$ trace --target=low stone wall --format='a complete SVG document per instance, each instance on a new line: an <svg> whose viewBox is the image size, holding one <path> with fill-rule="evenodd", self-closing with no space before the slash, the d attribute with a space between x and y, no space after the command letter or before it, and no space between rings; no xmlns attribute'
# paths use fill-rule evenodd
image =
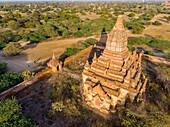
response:
<svg viewBox="0 0 170 127"><path fill-rule="evenodd" d="M34 77L17 85L1 93L0 94L0 99L4 99L11 96L16 94L18 92L26 88L27 87L32 85L38 81L38 80L46 75L51 73L52 71L52 69L48 69L46 70L45 70L41 72ZM91 46L81 51L73 56L69 57L65 59L64 64L67 64L72 61L85 54L90 52L93 48L94 47L96 46L94 45L95 46ZM163 58L153 56L144 54L143 57L144 58L156 63L158 63L170 65L170 60Z"/></svg>
<svg viewBox="0 0 170 127"><path fill-rule="evenodd" d="M53 71L50 69L46 69L48 70L45 70L41 72L32 78L21 83L11 88L10 88L7 90L1 93L0 94L0 100L3 99L4 99L11 96L16 94L18 92L24 89L29 86L34 84L35 83L41 78L47 74L51 73Z"/></svg>
<svg viewBox="0 0 170 127"><path fill-rule="evenodd" d="M170 60L163 58L149 55L145 54L144 53L143 58L151 61L155 63L165 64L170 66Z"/></svg>
<svg viewBox="0 0 170 127"><path fill-rule="evenodd" d="M52 69L49 69L45 70L41 72L34 77L17 85L11 88L10 88L7 90L1 93L0 94L0 100L3 99L4 99L11 96L16 94L18 92L24 89L29 86L33 85L35 83L41 78L45 76L46 74L50 74L52 71ZM73 56L66 58L64 62L64 65L67 64L72 61L78 58L79 57L84 55L85 54L90 52L93 48L93 46L91 46L81 51Z"/></svg>

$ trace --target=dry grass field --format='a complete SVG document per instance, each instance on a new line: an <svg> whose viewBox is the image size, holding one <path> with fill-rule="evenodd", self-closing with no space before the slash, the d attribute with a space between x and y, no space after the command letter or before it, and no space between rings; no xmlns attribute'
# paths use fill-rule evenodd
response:
<svg viewBox="0 0 170 127"><path fill-rule="evenodd" d="M170 23L169 23L162 17L167 16L169 15L167 14L159 14L155 16L151 21L152 22L156 21L156 20L162 23L163 24L159 26L151 25L145 28L145 29L141 35L133 34L129 31L128 32L128 36L149 36L156 37L160 37L165 40L169 40L170 42Z"/></svg>
<svg viewBox="0 0 170 127"><path fill-rule="evenodd" d="M45 41L40 43L34 47L33 48L29 48L23 51L23 53L27 55L28 61L37 61L38 59L38 62L42 62L47 60L52 57L53 52L58 58L65 50L65 48L70 46L75 43L79 41L84 40L88 38L95 38L95 36L91 36L91 37L74 38L57 40L49 41Z"/></svg>

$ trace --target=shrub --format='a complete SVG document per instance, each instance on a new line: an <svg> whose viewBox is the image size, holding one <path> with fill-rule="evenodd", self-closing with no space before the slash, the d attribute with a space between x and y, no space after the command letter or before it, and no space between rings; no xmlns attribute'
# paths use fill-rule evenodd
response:
<svg viewBox="0 0 170 127"><path fill-rule="evenodd" d="M64 31L62 34L62 36L67 38L68 37L73 33L69 31Z"/></svg>
<svg viewBox="0 0 170 127"><path fill-rule="evenodd" d="M71 56L74 55L80 51L80 49L76 48L66 48L65 53L67 56Z"/></svg>
<svg viewBox="0 0 170 127"><path fill-rule="evenodd" d="M122 107L118 109L119 113L119 115L118 115L121 122L121 125L124 127L143 127L145 124L144 119L143 121L142 117L137 114L133 112L129 109L124 109L126 108Z"/></svg>
<svg viewBox="0 0 170 127"><path fill-rule="evenodd" d="M144 54L153 55L153 52L151 51L144 51Z"/></svg>
<svg viewBox="0 0 170 127"><path fill-rule="evenodd" d="M0 62L0 74L4 73L7 67L7 64L3 62Z"/></svg>
<svg viewBox="0 0 170 127"><path fill-rule="evenodd" d="M0 92L2 92L14 86L23 81L22 75L20 73L16 73L8 72L6 73L5 73L1 75L0 76Z"/></svg>
<svg viewBox="0 0 170 127"><path fill-rule="evenodd" d="M7 43L1 42L0 43L0 50L4 48L5 48L6 44Z"/></svg>
<svg viewBox="0 0 170 127"><path fill-rule="evenodd" d="M84 45L87 47L90 47L88 46L93 45L97 43L97 40L93 39L94 38L90 38L86 40L85 41Z"/></svg>
<svg viewBox="0 0 170 127"><path fill-rule="evenodd" d="M127 16L131 17L135 17L135 13L132 12Z"/></svg>
<svg viewBox="0 0 170 127"><path fill-rule="evenodd" d="M36 125L32 123L31 119L26 117L22 115L20 111L21 109L21 105L19 105L16 99L12 98L13 99L1 100L0 103L0 126L3 127L35 127Z"/></svg>
<svg viewBox="0 0 170 127"><path fill-rule="evenodd" d="M23 72L22 73L23 79L26 80L27 80L35 76L35 73L28 70L27 70Z"/></svg>
<svg viewBox="0 0 170 127"><path fill-rule="evenodd" d="M79 31L78 31L73 34L77 37L81 37L85 35L81 32Z"/></svg>
<svg viewBox="0 0 170 127"><path fill-rule="evenodd" d="M141 44L145 44L153 48L156 48L160 50L169 50L170 48L169 42L170 44L170 42L165 40L161 40L153 38L145 37L133 37L128 39L128 44L131 45Z"/></svg>
<svg viewBox="0 0 170 127"><path fill-rule="evenodd" d="M162 23L158 21L154 21L156 22L153 22L153 25L159 26L163 24Z"/></svg>
<svg viewBox="0 0 170 127"><path fill-rule="evenodd" d="M16 42L12 42L10 43L4 48L3 49L3 55L8 56L12 56L17 55L21 53L22 49L20 44Z"/></svg>

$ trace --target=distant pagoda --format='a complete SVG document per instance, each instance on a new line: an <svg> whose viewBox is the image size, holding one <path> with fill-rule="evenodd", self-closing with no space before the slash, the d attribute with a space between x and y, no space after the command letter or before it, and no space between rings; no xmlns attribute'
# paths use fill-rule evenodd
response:
<svg viewBox="0 0 170 127"><path fill-rule="evenodd" d="M142 93L145 92L145 88L146 86L147 80L141 71L141 59L143 52L139 53L135 51L129 51L127 47L127 35L122 22L122 16L118 16L118 18L116 24L111 31L108 36L108 39L106 43L106 47L101 55L98 59L95 53L91 66L87 60L87 62L84 68L82 75L83 79L82 86L82 94L84 102L90 107L100 112L105 114L109 114L110 112L114 112L117 105L123 105L127 102L133 102L135 98L141 97Z"/></svg>

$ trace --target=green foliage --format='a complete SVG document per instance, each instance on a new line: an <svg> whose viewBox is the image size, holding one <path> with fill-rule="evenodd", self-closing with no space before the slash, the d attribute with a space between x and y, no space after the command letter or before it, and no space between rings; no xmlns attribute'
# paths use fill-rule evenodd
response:
<svg viewBox="0 0 170 127"><path fill-rule="evenodd" d="M139 18L143 20L146 20L147 21L152 19L154 15L152 14L144 14L139 17Z"/></svg>
<svg viewBox="0 0 170 127"><path fill-rule="evenodd" d="M126 27L130 30L132 29L132 32L135 34L141 34L143 31L145 27L143 26L143 22L140 20L135 19L135 20L130 21L132 22L127 22L125 23Z"/></svg>
<svg viewBox="0 0 170 127"><path fill-rule="evenodd" d="M0 42L0 50L6 47L6 43L2 42Z"/></svg>
<svg viewBox="0 0 170 127"><path fill-rule="evenodd" d="M153 55L153 52L151 51L144 51L144 54Z"/></svg>
<svg viewBox="0 0 170 127"><path fill-rule="evenodd" d="M1 74L5 72L7 67L7 63L1 62L0 63L0 74Z"/></svg>
<svg viewBox="0 0 170 127"><path fill-rule="evenodd" d="M46 37L45 36L40 34L36 32L31 33L28 37L28 41L29 39L31 43L37 43L46 39Z"/></svg>
<svg viewBox="0 0 170 127"><path fill-rule="evenodd" d="M15 32L14 32L7 30L8 31L1 32L0 37L0 39L1 43L6 43L6 44L12 41L15 42L19 40L20 40L20 36ZM1 44L3 45L5 44Z"/></svg>
<svg viewBox="0 0 170 127"><path fill-rule="evenodd" d="M66 48L65 53L67 56L71 56L74 55L87 47L91 46L92 45L97 43L97 40L93 39L94 38L90 38L84 41L81 41L76 44L72 45L72 47L70 48Z"/></svg>
<svg viewBox="0 0 170 127"><path fill-rule="evenodd" d="M19 105L16 99L12 98L13 99L1 100L0 103L0 126L3 127L35 127L35 124L32 123L31 119L26 117L22 115L20 111L21 109L21 105Z"/></svg>
<svg viewBox="0 0 170 127"><path fill-rule="evenodd" d="M66 48L65 53L67 56L71 56L74 55L80 51L80 49L74 48Z"/></svg>
<svg viewBox="0 0 170 127"><path fill-rule="evenodd" d="M54 37L58 35L57 31L56 31L55 27L49 24L44 24L46 25L38 25L37 29L37 33L39 33L39 35L44 36L48 38L49 37Z"/></svg>
<svg viewBox="0 0 170 127"><path fill-rule="evenodd" d="M7 45L4 49L3 47L3 55L8 56L12 56L20 54L22 50L22 48L20 44L16 42L12 42L8 44Z"/></svg>
<svg viewBox="0 0 170 127"><path fill-rule="evenodd" d="M9 21L8 24L9 28L16 30L17 29L20 27L18 22L17 22L13 20Z"/></svg>
<svg viewBox="0 0 170 127"><path fill-rule="evenodd" d="M148 44L152 39L153 38L144 37L146 38L138 37L133 37L128 39L128 43L129 45L142 44Z"/></svg>
<svg viewBox="0 0 170 127"><path fill-rule="evenodd" d="M62 101L59 101L57 102L52 103L51 107L52 105L52 111L51 109L53 115L54 114L57 112L61 112L64 108L66 106L64 106Z"/></svg>
<svg viewBox="0 0 170 127"><path fill-rule="evenodd" d="M156 22L153 22L153 25L159 26L163 24L162 23L158 21L154 21Z"/></svg>
<svg viewBox="0 0 170 127"><path fill-rule="evenodd" d="M135 18L135 13L133 12L131 12L128 16L133 18L134 16Z"/></svg>
<svg viewBox="0 0 170 127"><path fill-rule="evenodd" d="M18 103L16 99L11 99L13 100L7 99L9 100L2 101L4 100L0 101L0 122L1 124L6 121L7 121L14 115L19 113L21 107L22 106L18 105ZM15 115L14 117L16 117Z"/></svg>
<svg viewBox="0 0 170 127"><path fill-rule="evenodd" d="M26 80L27 80L35 76L35 72L32 72L28 70L27 70L23 72L22 73L23 79Z"/></svg>
<svg viewBox="0 0 170 127"><path fill-rule="evenodd" d="M90 38L84 41L86 42L84 43L85 47L88 47L97 43L97 40L93 39L94 38Z"/></svg>
<svg viewBox="0 0 170 127"><path fill-rule="evenodd" d="M62 34L62 36L66 38L70 36L72 33L69 31L64 31Z"/></svg>
<svg viewBox="0 0 170 127"><path fill-rule="evenodd" d="M134 38L129 38L128 40L128 44L131 45L145 44L153 48L155 48L161 50L169 50L170 48L169 42L170 43L169 41L161 40L153 38L145 37L132 37Z"/></svg>
<svg viewBox="0 0 170 127"><path fill-rule="evenodd" d="M78 31L74 33L74 36L79 37L85 36L84 35L84 33L80 31Z"/></svg>
<svg viewBox="0 0 170 127"><path fill-rule="evenodd" d="M162 57L165 57L163 58L170 59L170 54L167 54Z"/></svg>
<svg viewBox="0 0 170 127"><path fill-rule="evenodd" d="M1 75L0 76L0 92L3 92L4 90L8 90L7 89L12 87L13 86L14 86L23 81L22 75L20 73L16 73L9 72L5 73Z"/></svg>
<svg viewBox="0 0 170 127"><path fill-rule="evenodd" d="M144 119L143 121L142 117L137 114L133 112L129 109L125 109L124 107L120 108L119 109L119 118L121 122L121 125L124 127L143 127L145 124Z"/></svg>

